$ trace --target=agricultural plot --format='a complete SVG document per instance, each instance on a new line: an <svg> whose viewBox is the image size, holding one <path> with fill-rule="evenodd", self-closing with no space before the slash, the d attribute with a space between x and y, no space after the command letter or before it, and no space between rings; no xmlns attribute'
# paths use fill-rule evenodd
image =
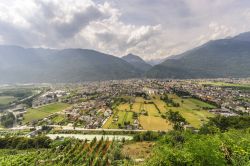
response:
<svg viewBox="0 0 250 166"><path fill-rule="evenodd" d="M141 97L136 97L135 100L135 102L139 103L143 103L145 100Z"/></svg>
<svg viewBox="0 0 250 166"><path fill-rule="evenodd" d="M130 104L128 103L124 103L126 104L120 104L117 108L118 110L123 111L129 111L130 109Z"/></svg>
<svg viewBox="0 0 250 166"><path fill-rule="evenodd" d="M107 129L112 129L114 121L113 118L114 120L114 115L113 115L109 118L108 119L102 127L102 128Z"/></svg>
<svg viewBox="0 0 250 166"><path fill-rule="evenodd" d="M12 96L0 96L0 105L7 105L16 100L16 98Z"/></svg>
<svg viewBox="0 0 250 166"><path fill-rule="evenodd" d="M245 89L249 90L250 88L250 84L245 84L233 83L219 82L211 82L207 81L209 82L203 82L200 84L207 85L215 86L226 87L233 87L239 89Z"/></svg>
<svg viewBox="0 0 250 166"><path fill-rule="evenodd" d="M52 114L57 112L62 111L71 105L63 103L54 103L52 104L51 104L37 108L33 109L28 109L27 113L24 114L24 123L26 123L31 122L35 120L39 120L44 118Z"/></svg>
<svg viewBox="0 0 250 166"><path fill-rule="evenodd" d="M167 121L167 120L160 117L148 116L141 115L139 118L139 121L141 125L144 130L160 130L164 131L171 130L172 128L171 123Z"/></svg>
<svg viewBox="0 0 250 166"><path fill-rule="evenodd" d="M153 96L151 100L146 100L141 97L136 97L133 104L131 104L131 112L127 112L126 110L130 110L130 104L128 103L122 104L117 107L119 111L109 119L103 127L104 128L119 128L118 125L119 124L123 126L124 122L128 122L133 123L133 112L139 113L139 118L139 122L143 129L150 130L167 130L171 129L171 124L160 116L165 115L167 111L171 110L180 112L180 113L187 121L190 124L194 127L197 128L201 127L201 125L207 122L209 117L213 117L215 115L208 112L207 109L211 109L215 108L215 106L193 98L181 98L174 94L168 94L168 97L172 99L175 103L179 103L180 105L179 107L175 107L167 105L164 101L160 99L160 96ZM140 115L143 111L147 112L148 116ZM130 118L127 116L130 115Z"/></svg>
<svg viewBox="0 0 250 166"><path fill-rule="evenodd" d="M162 113L166 113L167 109L166 108L166 103L163 101L159 99L154 99L153 101L155 105L160 111Z"/></svg>
<svg viewBox="0 0 250 166"><path fill-rule="evenodd" d="M227 86L234 87L232 86L242 87L246 87L246 86L250 87L250 84L245 84L231 83L222 82L218 81L220 82L214 82L208 81L206 82L201 82L201 84L209 85L216 86Z"/></svg>
<svg viewBox="0 0 250 166"><path fill-rule="evenodd" d="M203 109L206 108L215 108L215 106L209 104L192 98L183 99L173 94L172 94L167 95L175 101L173 102L176 102L180 104L180 107L168 107L168 110L178 111L187 121L189 123L194 127L197 128L201 127L201 125L207 121L209 117L213 117L215 115Z"/></svg>
<svg viewBox="0 0 250 166"><path fill-rule="evenodd" d="M103 128L110 129L117 129L119 128L119 124L122 128L124 127L124 123L128 123L132 124L134 120L133 119L133 112L127 111L117 111L115 114L110 117L104 125Z"/></svg>
<svg viewBox="0 0 250 166"><path fill-rule="evenodd" d="M138 113L142 112L141 111L141 108L143 104L141 103L133 103L132 107L132 111Z"/></svg>
<svg viewBox="0 0 250 166"><path fill-rule="evenodd" d="M159 116L160 115L157 108L156 108L154 104L144 104L144 108L146 112L147 111L149 116Z"/></svg>
<svg viewBox="0 0 250 166"><path fill-rule="evenodd" d="M56 116L51 119L51 120L53 123L54 124L62 123L65 119L64 115L56 115Z"/></svg>
<svg viewBox="0 0 250 166"><path fill-rule="evenodd" d="M167 123L166 124L166 120L161 117L161 114L164 114L166 111L166 106L165 102L161 101L159 96L155 96L153 100L146 100L141 97L136 97L134 101L135 102L131 104L131 111L127 111L125 110L130 110L130 104L127 103L117 106L117 110L114 115L111 116L104 125L103 128L115 128L113 129L119 128L119 124L123 127L124 127L124 123L128 123L133 124L134 121L133 116L134 112L138 114L139 114L139 120L140 124L142 125L143 129L150 130L167 130L172 127ZM140 115L142 112L147 112L147 116Z"/></svg>

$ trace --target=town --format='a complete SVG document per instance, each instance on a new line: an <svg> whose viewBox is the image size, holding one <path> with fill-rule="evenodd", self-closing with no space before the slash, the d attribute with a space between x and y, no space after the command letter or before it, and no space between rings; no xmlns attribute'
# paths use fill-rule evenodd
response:
<svg viewBox="0 0 250 166"><path fill-rule="evenodd" d="M168 131L172 129L172 124L166 118L167 112L172 111L179 112L187 121L186 127L189 127L197 129L210 118L218 114L225 116L235 116L244 114L249 115L250 111L250 79L227 79L205 80L201 79L193 80L172 80L138 79L131 79L129 80L119 80L79 83L80 84L48 84L44 86L37 87L32 85L33 90L36 89L36 93L33 93L25 99L15 100L6 108L1 111L1 126L9 128L20 128L41 126L45 125L64 128L101 129L142 130ZM7 124L3 122L7 115L13 118L13 122ZM26 103L29 99L29 104Z"/></svg>

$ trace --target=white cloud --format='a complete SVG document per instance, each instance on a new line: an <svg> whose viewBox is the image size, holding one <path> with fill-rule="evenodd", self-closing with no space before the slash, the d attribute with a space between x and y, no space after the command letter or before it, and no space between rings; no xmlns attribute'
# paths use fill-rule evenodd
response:
<svg viewBox="0 0 250 166"><path fill-rule="evenodd" d="M208 41L233 35L250 29L250 2L246 0L229 0L225 1L217 0L178 0L174 1L170 0L128 0L124 1L116 0L110 0L106 2L98 0L69 0L65 1L57 0L14 0L8 1L4 0L0 0L0 43L22 45L28 47L37 47L41 46L45 47L62 48L76 47L93 49L118 56L121 56L131 52L139 55L145 59L161 58L179 53L202 44Z"/></svg>

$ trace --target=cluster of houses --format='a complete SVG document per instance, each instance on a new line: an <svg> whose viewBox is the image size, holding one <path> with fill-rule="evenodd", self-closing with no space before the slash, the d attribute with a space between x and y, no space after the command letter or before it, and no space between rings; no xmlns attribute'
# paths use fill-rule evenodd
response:
<svg viewBox="0 0 250 166"><path fill-rule="evenodd" d="M65 91L59 90L55 90L57 91L49 91L36 98L32 103L32 106L33 108L48 104L53 103L59 101L61 97L68 95L68 94L70 94Z"/></svg>
<svg viewBox="0 0 250 166"><path fill-rule="evenodd" d="M90 129L101 128L109 117L112 115L112 110L106 106L101 102L99 102L95 100L88 100L90 101L83 102L76 104L71 108L67 110L65 110L65 116L68 120L76 122L78 121L82 122L84 128Z"/></svg>

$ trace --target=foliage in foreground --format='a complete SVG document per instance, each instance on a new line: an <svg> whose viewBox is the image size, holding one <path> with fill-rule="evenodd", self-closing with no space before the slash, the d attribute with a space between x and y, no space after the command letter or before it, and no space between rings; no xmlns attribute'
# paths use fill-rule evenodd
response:
<svg viewBox="0 0 250 166"><path fill-rule="evenodd" d="M155 166L163 166L167 165L176 166L196 165L203 166L221 166L225 165L240 166L250 165L250 130L248 129L246 130L231 130L227 132L210 135L196 134L189 132L182 132L174 131L166 135L159 141L158 145L155 150L155 153L152 158L147 161L144 165Z"/></svg>
<svg viewBox="0 0 250 166"><path fill-rule="evenodd" d="M222 116L215 116L217 117L210 118L209 122L202 127L200 131L200 133L207 134L212 134L220 131L223 132L224 132L230 129L245 129L250 128L250 116L232 116L228 117Z"/></svg>

